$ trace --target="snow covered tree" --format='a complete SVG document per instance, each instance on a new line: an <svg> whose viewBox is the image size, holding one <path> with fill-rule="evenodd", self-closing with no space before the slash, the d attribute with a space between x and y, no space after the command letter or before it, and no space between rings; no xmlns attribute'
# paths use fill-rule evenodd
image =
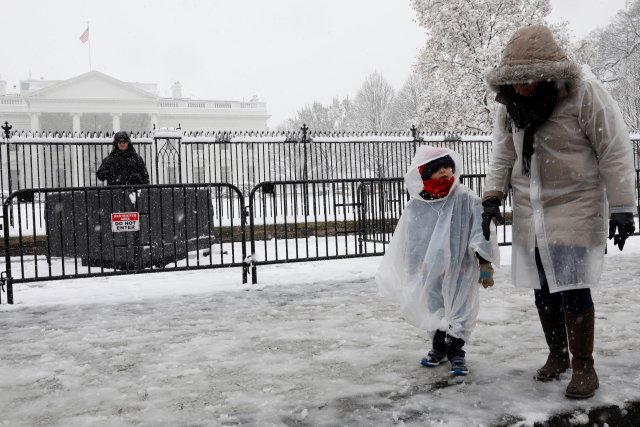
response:
<svg viewBox="0 0 640 427"><path fill-rule="evenodd" d="M424 129L447 132L491 131L492 104L489 100L483 77L487 70L497 65L501 51L514 31L521 26L542 23L551 10L550 0L413 0L413 7L417 14L418 23L426 29L427 39L418 61L417 67L425 82L427 89L419 114L419 126Z"/></svg>
<svg viewBox="0 0 640 427"><path fill-rule="evenodd" d="M311 105L307 105L301 109L297 111L295 117L287 120L286 124L282 126L282 130L291 130L298 131L305 123L310 129L319 130L333 130L333 124L330 117L329 107L324 106L319 101L314 101Z"/></svg>
<svg viewBox="0 0 640 427"><path fill-rule="evenodd" d="M367 77L357 93L354 103L354 118L355 124L359 126L360 130L375 131L381 131L390 130L392 114L392 105L395 93L394 89L388 81L378 72L374 72Z"/></svg>
<svg viewBox="0 0 640 427"><path fill-rule="evenodd" d="M317 101L304 107L296 112L296 115L278 126L278 130L287 130L298 131L305 123L311 131L355 130L354 121L354 105L348 96L342 99L335 97L330 105L326 106Z"/></svg>
<svg viewBox="0 0 640 427"><path fill-rule="evenodd" d="M413 72L405 82L403 86L398 92L395 98L392 108L392 127L396 130L409 130L411 126L416 124L421 105L423 104L426 91L424 80L419 73Z"/></svg>
<svg viewBox="0 0 640 427"><path fill-rule="evenodd" d="M640 68L638 64L640 64L640 0L636 0L625 9L618 12L608 26L589 35L584 43L592 54L585 56L594 73L603 81L620 107L626 123L633 130L640 130Z"/></svg>
<svg viewBox="0 0 640 427"><path fill-rule="evenodd" d="M356 130L353 121L354 123L355 106L348 96L342 98L334 97L332 103L329 107L329 113L330 119L333 124L333 130L343 131Z"/></svg>
<svg viewBox="0 0 640 427"><path fill-rule="evenodd" d="M353 101L347 96L343 98L334 97L331 104L326 106L317 101L298 110L295 116L278 126L278 130L299 130L304 123L313 131L376 131L407 130L407 127L403 121L405 116L414 114L404 110L414 108L409 105L416 102L413 98L419 95L411 92L419 89L417 83L407 82L403 89L402 102L395 103L395 90L387 80L378 72L373 72L365 78ZM396 108L400 108L405 112L396 112Z"/></svg>

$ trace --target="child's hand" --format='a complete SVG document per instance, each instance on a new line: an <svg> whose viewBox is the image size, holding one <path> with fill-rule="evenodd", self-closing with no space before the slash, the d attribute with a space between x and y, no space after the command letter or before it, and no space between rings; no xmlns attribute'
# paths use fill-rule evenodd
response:
<svg viewBox="0 0 640 427"><path fill-rule="evenodd" d="M494 274L494 270L491 263L480 263L480 275L479 284L480 282L485 289L494 285L493 274Z"/></svg>

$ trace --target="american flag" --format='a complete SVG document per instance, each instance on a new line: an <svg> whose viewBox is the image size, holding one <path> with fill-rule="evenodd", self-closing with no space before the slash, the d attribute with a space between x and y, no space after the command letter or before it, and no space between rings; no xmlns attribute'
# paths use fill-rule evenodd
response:
<svg viewBox="0 0 640 427"><path fill-rule="evenodd" d="M81 34L80 38L79 38L82 43L84 43L88 41L89 37L89 28L87 27L85 31Z"/></svg>

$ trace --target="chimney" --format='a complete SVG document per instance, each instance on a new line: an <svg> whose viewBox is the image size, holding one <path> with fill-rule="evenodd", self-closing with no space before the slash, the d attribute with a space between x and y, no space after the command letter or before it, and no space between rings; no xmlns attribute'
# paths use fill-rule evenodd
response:
<svg viewBox="0 0 640 427"><path fill-rule="evenodd" d="M7 82L4 80L0 80L0 96L2 96L6 95L6 88Z"/></svg>
<svg viewBox="0 0 640 427"><path fill-rule="evenodd" d="M172 92L172 98L175 99L182 99L182 86L179 81L176 81L172 86L171 88Z"/></svg>

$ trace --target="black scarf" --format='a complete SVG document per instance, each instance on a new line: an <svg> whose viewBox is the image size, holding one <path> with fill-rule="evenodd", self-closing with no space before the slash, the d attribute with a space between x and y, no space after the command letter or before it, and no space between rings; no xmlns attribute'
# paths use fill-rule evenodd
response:
<svg viewBox="0 0 640 427"><path fill-rule="evenodd" d="M549 82L539 82L535 90L530 94L526 96L518 95L512 85L503 85L496 97L496 101L505 104L507 111L506 126L507 130L512 131L514 127L519 130L524 130L522 167L524 176L530 176L531 158L534 152L534 138L537 128L547 120L551 114L555 106L557 97L557 90L554 81Z"/></svg>

